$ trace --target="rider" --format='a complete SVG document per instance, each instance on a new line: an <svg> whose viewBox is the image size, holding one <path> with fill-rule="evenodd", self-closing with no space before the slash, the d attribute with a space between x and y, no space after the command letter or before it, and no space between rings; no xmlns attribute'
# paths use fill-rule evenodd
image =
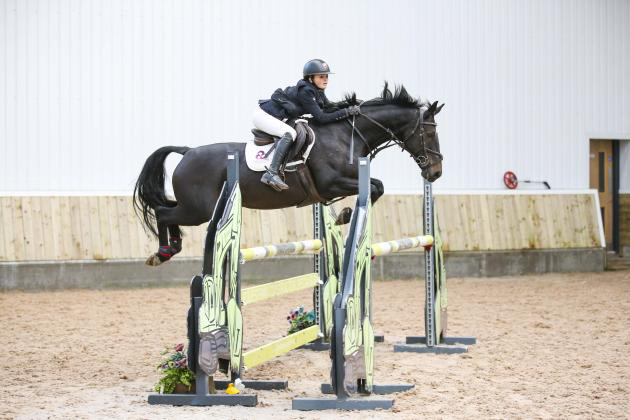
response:
<svg viewBox="0 0 630 420"><path fill-rule="evenodd" d="M253 123L256 128L274 136L280 137L270 166L265 174L261 177L261 182L272 187L278 192L290 188L282 180L278 174L279 167L296 137L296 131L283 121L306 114L311 114L316 122L323 124L341 120L360 113L357 105L329 112L323 110L329 102L324 93L328 83L328 75L332 74L328 64L320 59L313 59L306 63L303 70L303 79L299 80L296 86L288 87L284 90L278 89L272 94L271 99L259 101L259 107L253 113Z"/></svg>

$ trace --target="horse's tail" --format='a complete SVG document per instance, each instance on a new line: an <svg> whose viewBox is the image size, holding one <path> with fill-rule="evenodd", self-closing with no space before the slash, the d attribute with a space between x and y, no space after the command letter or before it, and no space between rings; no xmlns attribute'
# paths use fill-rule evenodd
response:
<svg viewBox="0 0 630 420"><path fill-rule="evenodd" d="M155 208L158 206L173 206L174 202L167 199L164 186L165 182L165 177L164 162L169 154L173 152L184 155L191 148L183 146L166 146L156 150L147 159L142 169L134 188L133 203L136 214L144 224L145 228L157 237L158 235L157 230L154 224L155 220Z"/></svg>

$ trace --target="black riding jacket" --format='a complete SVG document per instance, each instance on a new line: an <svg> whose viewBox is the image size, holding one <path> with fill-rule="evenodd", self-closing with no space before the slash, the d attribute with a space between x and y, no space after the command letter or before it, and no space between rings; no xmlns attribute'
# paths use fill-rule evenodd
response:
<svg viewBox="0 0 630 420"><path fill-rule="evenodd" d="M272 94L271 99L259 101L260 108L269 114L281 120L288 118L294 118L306 114L311 114L316 122L323 124L343 119L348 117L347 109L343 109L330 112L324 111L324 107L330 103L323 91L309 82L304 80L299 80L296 86L291 86L284 89L278 89Z"/></svg>

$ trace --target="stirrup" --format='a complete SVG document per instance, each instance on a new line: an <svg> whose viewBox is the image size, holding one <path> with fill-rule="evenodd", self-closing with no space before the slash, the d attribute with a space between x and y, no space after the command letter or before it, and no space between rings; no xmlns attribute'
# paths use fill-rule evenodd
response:
<svg viewBox="0 0 630 420"><path fill-rule="evenodd" d="M287 184L282 181L278 174L274 174L268 171L261 177L261 182L273 188L274 190L279 191L287 190L289 188Z"/></svg>

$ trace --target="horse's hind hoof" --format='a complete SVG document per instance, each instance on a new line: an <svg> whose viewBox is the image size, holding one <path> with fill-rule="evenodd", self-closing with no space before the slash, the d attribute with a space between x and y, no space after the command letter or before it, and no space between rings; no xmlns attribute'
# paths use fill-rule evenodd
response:
<svg viewBox="0 0 630 420"><path fill-rule="evenodd" d="M146 265L151 266L157 266L161 264L162 264L162 262L159 257L157 253L155 253L148 257L148 258L145 262Z"/></svg>
<svg viewBox="0 0 630 420"><path fill-rule="evenodd" d="M344 225L350 222L353 210L349 207L345 207L345 208L341 210L341 211L337 217L335 224L338 225Z"/></svg>

